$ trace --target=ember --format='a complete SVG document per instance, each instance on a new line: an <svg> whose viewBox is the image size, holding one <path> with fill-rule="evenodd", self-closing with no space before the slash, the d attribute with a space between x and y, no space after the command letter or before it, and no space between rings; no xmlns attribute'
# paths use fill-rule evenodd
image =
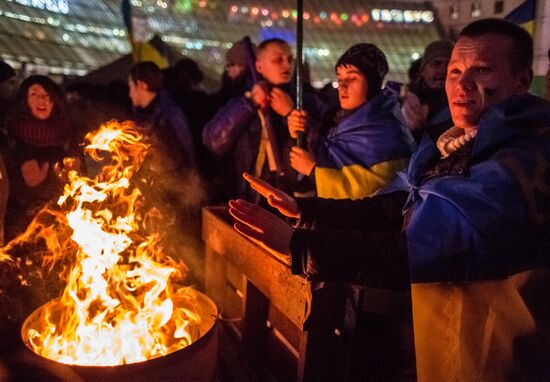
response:
<svg viewBox="0 0 550 382"><path fill-rule="evenodd" d="M184 264L163 254L162 235L151 229L162 218L156 208L145 211L142 193L133 177L139 170L145 158L148 147L133 124L109 122L96 132L88 134L85 152L98 162L104 160L108 162L94 178L85 177L72 170L67 173L68 181L56 207L41 211L26 232L9 245L7 249L28 240L44 239L47 246L45 261L50 264L66 261L70 264L64 272L67 283L62 295L39 308L28 318L23 327L22 334L27 346L37 353L49 359L68 364L102 366L135 363L169 354L190 344L212 328L215 318L215 308L205 307L205 297L189 288L176 286L184 277L187 269Z"/></svg>

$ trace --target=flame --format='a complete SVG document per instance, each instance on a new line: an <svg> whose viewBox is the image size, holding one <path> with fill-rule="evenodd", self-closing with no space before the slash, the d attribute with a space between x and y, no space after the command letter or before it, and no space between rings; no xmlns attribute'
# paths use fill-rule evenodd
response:
<svg viewBox="0 0 550 382"><path fill-rule="evenodd" d="M68 181L55 208L46 208L39 213L27 231L8 245L8 249L25 242L42 239L48 249L42 253L46 264L54 264L62 260L71 264L63 274L67 282L61 297L51 301L42 307L38 318L27 329L27 345L35 352L47 358L67 364L106 366L138 362L168 354L190 344L199 336L200 317L194 308L195 301L188 288L176 287L175 282L182 278L186 270L184 265L163 254L162 237L158 232L147 232L147 220L160 217L157 209L143 213L143 196L134 179L146 157L148 146L132 123L109 122L85 137L88 142L84 152L96 161L108 162L93 179L79 175L77 171L71 170L67 172ZM74 164L66 162L66 168Z"/></svg>

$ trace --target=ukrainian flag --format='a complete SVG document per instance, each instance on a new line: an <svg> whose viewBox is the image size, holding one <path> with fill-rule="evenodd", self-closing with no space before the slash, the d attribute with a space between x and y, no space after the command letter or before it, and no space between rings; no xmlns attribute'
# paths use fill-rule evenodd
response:
<svg viewBox="0 0 550 382"><path fill-rule="evenodd" d="M123 0L121 4L121 10L125 26L126 26L128 38L132 51L133 62L136 63L145 61L149 61L153 62L162 69L169 67L168 59L148 41L136 41L131 14L132 9L131 8L130 0Z"/></svg>
<svg viewBox="0 0 550 382"><path fill-rule="evenodd" d="M507 15L505 19L516 23L520 25L533 36L534 22L536 10L536 0L526 0Z"/></svg>

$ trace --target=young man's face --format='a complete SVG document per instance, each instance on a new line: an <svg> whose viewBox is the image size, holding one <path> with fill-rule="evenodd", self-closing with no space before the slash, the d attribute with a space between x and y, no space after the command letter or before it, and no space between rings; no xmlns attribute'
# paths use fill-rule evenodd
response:
<svg viewBox="0 0 550 382"><path fill-rule="evenodd" d="M440 90L444 89L447 70L447 66L449 62L449 58L441 56L433 59L424 66L420 74L429 88L435 90Z"/></svg>
<svg viewBox="0 0 550 382"><path fill-rule="evenodd" d="M509 38L497 35L485 35L473 38L465 37L460 38L454 47L448 69L445 88L453 121L457 127L468 129L476 129L480 119L490 107L513 95L525 93L528 89L531 77L527 69L514 74L510 63L512 42Z"/></svg>
<svg viewBox="0 0 550 382"><path fill-rule="evenodd" d="M256 61L256 69L264 78L268 82L273 85L283 85L289 83L292 77L293 61L291 50L289 46L285 44L275 43L271 43L262 51L258 54Z"/></svg>
<svg viewBox="0 0 550 382"><path fill-rule="evenodd" d="M242 65L233 63L230 63L226 64L225 69L229 78L234 79L236 78L242 73L246 70L246 67Z"/></svg>
<svg viewBox="0 0 550 382"><path fill-rule="evenodd" d="M133 107L140 107L141 105L141 100L140 91L138 88L138 82L135 81L134 82L130 76L128 81L129 91L129 97L131 100Z"/></svg>
<svg viewBox="0 0 550 382"><path fill-rule="evenodd" d="M43 86L39 84L34 84L29 87L27 95L27 103L31 112L37 119L41 120L45 120L49 118L53 110L54 103L50 96Z"/></svg>
<svg viewBox="0 0 550 382"><path fill-rule="evenodd" d="M368 84L366 77L355 65L342 65L337 67L336 73L338 84L338 92L340 105L343 110L352 110L362 105L367 100Z"/></svg>

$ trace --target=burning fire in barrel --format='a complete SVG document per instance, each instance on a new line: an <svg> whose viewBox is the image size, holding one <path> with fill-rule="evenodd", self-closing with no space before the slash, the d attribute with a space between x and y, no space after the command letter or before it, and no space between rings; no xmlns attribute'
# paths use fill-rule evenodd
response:
<svg viewBox="0 0 550 382"><path fill-rule="evenodd" d="M62 260L71 265L65 269L66 286L61 296L41 306L27 318L22 328L23 342L35 353L49 360L73 366L78 372L89 375L89 371L124 365L120 370L128 371L131 366L177 353L204 337L212 336L217 314L216 306L204 295L188 287L179 286L187 271L185 265L163 254L162 232L154 230L163 218L155 207L147 210L138 182L134 178L146 157L148 146L133 124L110 122L85 138L89 142L84 151L97 162L108 161L94 178L79 175L77 171L67 171L68 181L56 207L43 210L37 216L27 231L8 246L15 246L29 240L43 239L47 247L46 263L52 264ZM157 370L152 375L159 375Z"/></svg>

